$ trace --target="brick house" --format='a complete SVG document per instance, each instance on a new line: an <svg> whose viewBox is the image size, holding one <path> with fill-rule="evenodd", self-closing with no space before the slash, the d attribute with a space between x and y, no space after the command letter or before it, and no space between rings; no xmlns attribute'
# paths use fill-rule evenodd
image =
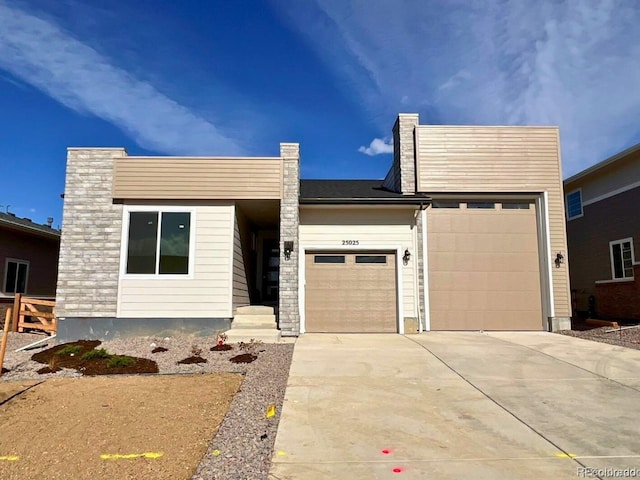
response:
<svg viewBox="0 0 640 480"><path fill-rule="evenodd" d="M384 180L301 180L299 144L281 143L278 157L130 157L123 148L68 148L68 155L56 310L60 318L58 336L63 339L180 332L210 333L235 327L248 307L277 315L278 336L295 336L308 332L375 332L406 333L433 330L553 330L569 327L570 310L567 262L556 263L556 259L567 257L558 132L557 127L497 127L420 125L418 114L399 114L393 128L394 157Z"/></svg>
<svg viewBox="0 0 640 480"><path fill-rule="evenodd" d="M638 248L640 241L640 214L638 208L640 204L640 143L595 165L565 180L564 184L567 218L567 231L571 286L576 313L586 314L589 310L589 296L595 298L595 315L606 318L629 319L640 320L640 252Z"/></svg>

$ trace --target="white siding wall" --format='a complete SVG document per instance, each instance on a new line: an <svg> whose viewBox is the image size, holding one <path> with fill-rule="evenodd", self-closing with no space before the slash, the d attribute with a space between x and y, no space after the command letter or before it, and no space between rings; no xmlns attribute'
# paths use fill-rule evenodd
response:
<svg viewBox="0 0 640 480"><path fill-rule="evenodd" d="M402 300L405 317L417 317L417 307L414 277L414 263L417 259L413 230L415 227L414 210L402 209L385 209L374 206L368 208L300 208L300 245L302 249L320 245L338 250L348 250L352 247L342 245L342 240L358 240L358 249L370 247L375 250L381 247L400 246L403 250L408 248L412 256L408 265L404 266L401 258L397 260L401 269L402 287Z"/></svg>
<svg viewBox="0 0 640 480"><path fill-rule="evenodd" d="M192 219L192 234L195 233L194 272L192 278L164 279L160 276L148 279L138 279L121 275L118 296L118 317L125 318L231 318L232 254L235 218L233 205L215 205L213 206L194 206L195 215ZM167 211L170 207L162 206Z"/></svg>

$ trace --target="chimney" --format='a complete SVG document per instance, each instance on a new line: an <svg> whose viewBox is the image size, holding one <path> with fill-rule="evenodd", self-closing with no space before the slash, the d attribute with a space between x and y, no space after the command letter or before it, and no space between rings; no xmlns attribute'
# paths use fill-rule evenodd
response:
<svg viewBox="0 0 640 480"><path fill-rule="evenodd" d="M53 217L48 217L47 220L47 225L50 229L51 228L53 223L54 219Z"/></svg>

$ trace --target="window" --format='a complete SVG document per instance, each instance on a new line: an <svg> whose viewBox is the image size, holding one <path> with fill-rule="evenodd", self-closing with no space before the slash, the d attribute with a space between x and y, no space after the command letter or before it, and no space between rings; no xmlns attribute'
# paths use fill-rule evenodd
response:
<svg viewBox="0 0 640 480"><path fill-rule="evenodd" d="M494 209L496 205L492 202L467 202L467 209Z"/></svg>
<svg viewBox="0 0 640 480"><path fill-rule="evenodd" d="M510 202L509 203L503 202L502 205L502 209L505 210L529 209L531 204L530 203L526 203Z"/></svg>
<svg viewBox="0 0 640 480"><path fill-rule="evenodd" d="M460 206L460 202L454 201L433 201L432 204L432 208L459 208Z"/></svg>
<svg viewBox="0 0 640 480"><path fill-rule="evenodd" d="M9 294L26 293L28 275L29 263L28 261L12 259L7 259L5 265L5 276L4 291Z"/></svg>
<svg viewBox="0 0 640 480"><path fill-rule="evenodd" d="M355 263L386 263L387 259L386 255L357 255L355 258Z"/></svg>
<svg viewBox="0 0 640 480"><path fill-rule="evenodd" d="M129 223L126 274L174 274L185 275L189 273L191 212L170 212L145 211L141 212L129 212Z"/></svg>
<svg viewBox="0 0 640 480"><path fill-rule="evenodd" d="M345 262L345 256L343 255L315 255L314 258L314 263L337 263L344 264Z"/></svg>
<svg viewBox="0 0 640 480"><path fill-rule="evenodd" d="M581 193L581 188L566 195L566 201L567 219L569 220L583 216L582 202Z"/></svg>
<svg viewBox="0 0 640 480"><path fill-rule="evenodd" d="M619 240L610 242L611 267L612 269L612 278L616 279L633 278L633 266L634 262L633 247L633 242L632 238Z"/></svg>

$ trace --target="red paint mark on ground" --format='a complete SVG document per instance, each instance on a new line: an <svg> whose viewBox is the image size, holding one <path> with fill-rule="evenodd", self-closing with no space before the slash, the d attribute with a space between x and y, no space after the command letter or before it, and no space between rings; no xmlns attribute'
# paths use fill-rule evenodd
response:
<svg viewBox="0 0 640 480"><path fill-rule="evenodd" d="M395 473L402 473L403 471L403 469L399 467L396 467L395 469L394 467L392 471Z"/></svg>
<svg viewBox="0 0 640 480"><path fill-rule="evenodd" d="M381 452L382 454L387 455L391 453L391 450L387 449L383 449Z"/></svg>

